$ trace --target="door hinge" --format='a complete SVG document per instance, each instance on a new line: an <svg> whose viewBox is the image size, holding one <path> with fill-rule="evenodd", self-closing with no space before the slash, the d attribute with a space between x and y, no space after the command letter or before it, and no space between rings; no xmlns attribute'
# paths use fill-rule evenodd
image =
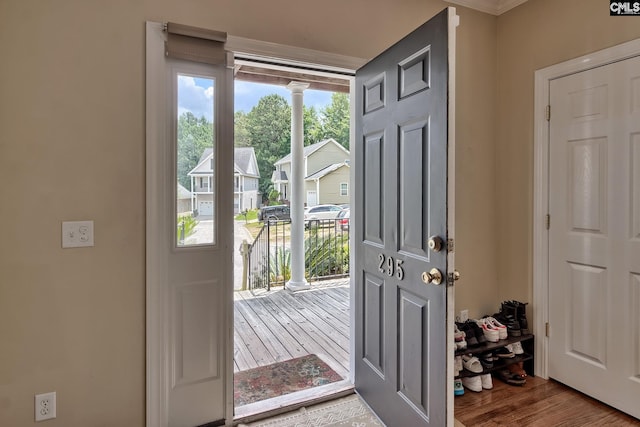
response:
<svg viewBox="0 0 640 427"><path fill-rule="evenodd" d="M545 325L545 336L548 337L549 337L550 326L548 322L546 322Z"/></svg>
<svg viewBox="0 0 640 427"><path fill-rule="evenodd" d="M447 242L447 251L450 252L454 252L454 239L448 239Z"/></svg>
<svg viewBox="0 0 640 427"><path fill-rule="evenodd" d="M545 116L547 121L550 121L551 115L551 106L549 105L547 105L545 111Z"/></svg>
<svg viewBox="0 0 640 427"><path fill-rule="evenodd" d="M545 226L548 231L550 228L550 214L546 214L545 221Z"/></svg>

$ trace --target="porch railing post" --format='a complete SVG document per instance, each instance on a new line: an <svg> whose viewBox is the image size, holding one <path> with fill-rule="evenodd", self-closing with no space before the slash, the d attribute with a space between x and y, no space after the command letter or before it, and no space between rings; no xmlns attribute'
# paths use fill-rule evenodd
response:
<svg viewBox="0 0 640 427"><path fill-rule="evenodd" d="M267 251L266 249L267 255L266 259L267 261L267 276L266 280L267 284L267 290L270 291L271 279L271 270L270 241L270 233L271 223L269 220L266 225L267 233L267 237L266 241L267 247ZM276 255L277 257L277 253L276 251Z"/></svg>
<svg viewBox="0 0 640 427"><path fill-rule="evenodd" d="M241 253L243 261L243 266L241 288L243 291L247 289L247 285L249 265L249 246L246 238L242 243L239 249Z"/></svg>

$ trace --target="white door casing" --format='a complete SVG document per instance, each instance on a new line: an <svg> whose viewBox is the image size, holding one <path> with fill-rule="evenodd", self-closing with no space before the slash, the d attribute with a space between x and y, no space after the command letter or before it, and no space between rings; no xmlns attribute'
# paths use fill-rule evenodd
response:
<svg viewBox="0 0 640 427"><path fill-rule="evenodd" d="M552 220L549 238L549 321L551 330L549 340L549 376L639 418L638 397L640 393L640 350L638 346L640 301L640 56L557 79L550 82L550 103L553 113L550 123L550 187L549 211Z"/></svg>
<svg viewBox="0 0 640 427"><path fill-rule="evenodd" d="M222 66L212 66L168 59L164 55L164 39L163 24L147 22L147 269L147 426L192 426L232 418L232 309L232 226L231 210L219 208L229 206L233 199L233 156L232 71ZM213 243L179 248L176 235L176 168L177 78L179 74L199 76L215 81L213 112L216 132L214 138L215 170Z"/></svg>
<svg viewBox="0 0 640 427"><path fill-rule="evenodd" d="M161 290L159 284L166 273L156 251L161 239L166 237L157 233L161 216L168 213L152 209L163 196L159 188L161 183L153 179L159 175L164 153L158 152L158 145L148 143L165 137L164 120L159 109L164 105L167 87L162 75L164 62L162 23L147 22L146 68L147 72L146 88L147 98L146 118L147 128L147 182L146 186L147 212L147 269L147 324L146 328L147 354L147 427L160 427L168 425L167 393L169 349L166 338L166 324L162 321L168 309L166 299ZM364 59L292 46L278 44L228 35L226 49L247 58L258 59L268 57L271 64L281 64L269 66L277 69L290 70L289 64L308 67L315 74L333 77L335 72L350 76L363 63ZM225 416L227 425L231 425L233 418L233 347L232 342L233 326L232 287L229 285L229 295L225 297L228 302L221 314L225 320L225 348L220 349L226 360L226 409ZM227 254L232 259L232 247ZM232 132L232 121L228 130ZM353 77L348 78L353 85Z"/></svg>

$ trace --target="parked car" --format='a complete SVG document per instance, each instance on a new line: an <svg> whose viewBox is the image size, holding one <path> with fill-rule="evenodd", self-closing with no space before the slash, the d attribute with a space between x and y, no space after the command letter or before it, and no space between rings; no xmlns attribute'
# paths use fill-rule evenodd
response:
<svg viewBox="0 0 640 427"><path fill-rule="evenodd" d="M349 229L350 208L346 208L341 211L340 211L336 219L336 230L340 229L348 231Z"/></svg>
<svg viewBox="0 0 640 427"><path fill-rule="evenodd" d="M335 220L338 215L342 210L339 206L335 205L327 204L319 205L311 207L306 208L304 212L305 227L308 228L312 226L318 226L322 222L331 223Z"/></svg>
<svg viewBox="0 0 640 427"><path fill-rule="evenodd" d="M258 214L258 221L273 220L290 220L290 210L289 206L285 205L274 205L272 206L264 206L259 209Z"/></svg>

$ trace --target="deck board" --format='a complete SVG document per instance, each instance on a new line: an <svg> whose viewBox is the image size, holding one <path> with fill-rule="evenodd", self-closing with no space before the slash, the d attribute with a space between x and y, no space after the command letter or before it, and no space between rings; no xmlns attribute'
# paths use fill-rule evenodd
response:
<svg viewBox="0 0 640 427"><path fill-rule="evenodd" d="M240 291L234 293L234 372L245 370L309 354L316 354L340 375L347 378L349 370L349 279L341 279L332 281L314 282L311 289L294 293L280 288L274 288L270 291Z"/></svg>

